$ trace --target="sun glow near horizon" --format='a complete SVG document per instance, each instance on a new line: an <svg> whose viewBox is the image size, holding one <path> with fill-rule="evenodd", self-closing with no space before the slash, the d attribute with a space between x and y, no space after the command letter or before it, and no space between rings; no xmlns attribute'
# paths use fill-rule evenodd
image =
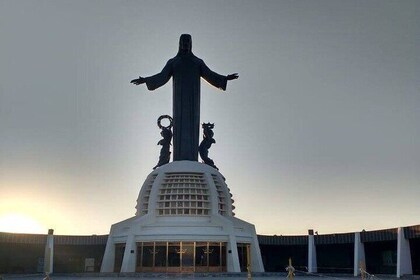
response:
<svg viewBox="0 0 420 280"><path fill-rule="evenodd" d="M46 226L45 226L35 219L23 214L17 213L6 213L0 215L0 232L22 233L43 234L47 233L48 230Z"/></svg>

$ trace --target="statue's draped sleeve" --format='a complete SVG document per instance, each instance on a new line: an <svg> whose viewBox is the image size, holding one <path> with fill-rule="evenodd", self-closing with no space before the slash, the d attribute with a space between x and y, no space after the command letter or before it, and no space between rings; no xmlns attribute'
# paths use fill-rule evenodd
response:
<svg viewBox="0 0 420 280"><path fill-rule="evenodd" d="M225 90L226 90L227 84L227 77L214 72L208 68L206 64L202 61L201 62L201 77L202 77L208 82L212 85L220 89Z"/></svg>
<svg viewBox="0 0 420 280"><path fill-rule="evenodd" d="M155 75L148 77L144 78L146 79L146 83L148 90L154 90L162 86L168 82L172 75L172 59L167 62L165 66L161 72Z"/></svg>

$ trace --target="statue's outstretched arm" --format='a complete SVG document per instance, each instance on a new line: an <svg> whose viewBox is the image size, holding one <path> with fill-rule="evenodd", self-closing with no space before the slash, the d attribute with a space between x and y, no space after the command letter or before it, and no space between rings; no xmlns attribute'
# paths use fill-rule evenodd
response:
<svg viewBox="0 0 420 280"><path fill-rule="evenodd" d="M148 77L141 77L141 76L137 79L132 80L131 83L138 85L145 83L146 83L148 89L150 90L154 90L159 87L162 86L168 82L172 75L172 59L167 62L167 63L161 72L155 75Z"/></svg>
<svg viewBox="0 0 420 280"><path fill-rule="evenodd" d="M202 61L201 66L201 76L208 82L212 85L220 89L225 90L227 85L227 81L236 79L239 77L237 73L231 74L226 76L218 74L219 73L214 72L208 68L206 64Z"/></svg>

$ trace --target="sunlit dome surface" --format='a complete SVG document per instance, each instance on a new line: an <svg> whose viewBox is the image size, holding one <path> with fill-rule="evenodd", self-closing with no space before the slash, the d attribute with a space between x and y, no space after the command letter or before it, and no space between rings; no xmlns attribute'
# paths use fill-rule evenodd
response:
<svg viewBox="0 0 420 280"><path fill-rule="evenodd" d="M217 213L224 216L234 216L233 209L234 209L232 196L223 176L216 170L202 163L187 161L180 161L165 165L152 172L148 177L142 187L137 202L137 216L142 216L149 213L158 216L206 216Z"/></svg>

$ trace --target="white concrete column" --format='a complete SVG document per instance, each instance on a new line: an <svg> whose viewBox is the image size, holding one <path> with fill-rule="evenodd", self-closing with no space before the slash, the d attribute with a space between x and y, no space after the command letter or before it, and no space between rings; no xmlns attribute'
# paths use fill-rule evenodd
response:
<svg viewBox="0 0 420 280"><path fill-rule="evenodd" d="M237 241L235 235L231 232L229 235L229 240L227 246L228 251L227 258L227 271L230 272L241 272L237 247Z"/></svg>
<svg viewBox="0 0 420 280"><path fill-rule="evenodd" d="M264 267L262 260L261 253L258 241L257 235L255 234L252 240L251 247L251 266L252 272L265 272Z"/></svg>
<svg viewBox="0 0 420 280"><path fill-rule="evenodd" d="M49 274L52 273L53 273L53 264L54 244L54 238L53 234L54 230L53 229L49 229L48 232L45 249L44 258L44 272Z"/></svg>
<svg viewBox="0 0 420 280"><path fill-rule="evenodd" d="M135 272L136 268L137 248L135 238L133 233L130 233L127 238L127 240L124 255L122 264L121 268L121 272Z"/></svg>
<svg viewBox="0 0 420 280"><path fill-rule="evenodd" d="M356 276L360 275L360 268L361 268L360 264L363 263L365 264L365 250L364 245L361 241L361 237L360 232L355 232L354 237L354 276Z"/></svg>
<svg viewBox="0 0 420 280"><path fill-rule="evenodd" d="M405 238L403 228L398 228L397 245L397 272L396 276L399 278L404 275L409 275L413 274L412 269L411 254L410 249L409 240Z"/></svg>
<svg viewBox="0 0 420 280"><path fill-rule="evenodd" d="M111 229L107 242L104 255L101 266L101 268L100 272L114 272L115 258L115 243L113 242L112 233L112 229Z"/></svg>
<svg viewBox="0 0 420 280"><path fill-rule="evenodd" d="M311 273L316 273L317 271L317 264L316 249L314 236L314 232L311 228L309 231L308 229L308 272Z"/></svg>

